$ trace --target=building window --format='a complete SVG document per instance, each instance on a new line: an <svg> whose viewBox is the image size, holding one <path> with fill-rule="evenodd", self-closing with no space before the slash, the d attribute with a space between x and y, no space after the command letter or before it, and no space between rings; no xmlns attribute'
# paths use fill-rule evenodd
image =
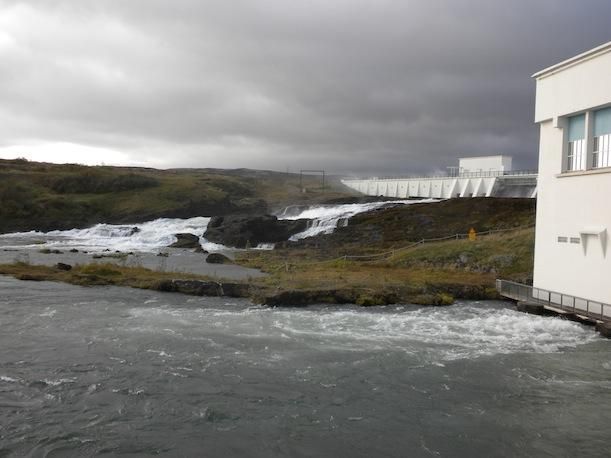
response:
<svg viewBox="0 0 611 458"><path fill-rule="evenodd" d="M594 135L592 159L593 159L592 168L611 167L611 107L593 112L594 120Z"/></svg>
<svg viewBox="0 0 611 458"><path fill-rule="evenodd" d="M585 114L578 115L568 118L568 142L566 171L585 170L586 160L586 150L585 127Z"/></svg>

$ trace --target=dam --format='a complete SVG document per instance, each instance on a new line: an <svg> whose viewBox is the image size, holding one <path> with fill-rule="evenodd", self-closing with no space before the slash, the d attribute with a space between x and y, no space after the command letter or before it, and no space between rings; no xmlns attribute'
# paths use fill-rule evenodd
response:
<svg viewBox="0 0 611 458"><path fill-rule="evenodd" d="M503 155L459 158L459 167L448 167L448 172L444 174L418 177L376 177L360 179L342 179L343 184L365 195L398 198L457 198L482 197L537 198L537 171L519 170L512 170L512 157Z"/></svg>

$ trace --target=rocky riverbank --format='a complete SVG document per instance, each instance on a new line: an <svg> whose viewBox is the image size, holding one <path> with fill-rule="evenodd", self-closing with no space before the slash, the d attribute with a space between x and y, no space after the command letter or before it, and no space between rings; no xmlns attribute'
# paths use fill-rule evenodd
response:
<svg viewBox="0 0 611 458"><path fill-rule="evenodd" d="M248 298L255 303L270 306L299 307L315 304L355 304L363 306L369 306L405 303L428 305L451 305L455 299L491 299L498 298L495 291L488 288L484 285L469 285L444 283L380 288L376 285L365 287L347 286L343 288L291 288L290 285L274 286L258 278L251 277L235 281L192 274L178 274L174 272L163 272L141 267L128 267L113 263L99 263L82 265L59 262L53 265L39 265L20 263L0 264L0 275L8 275L24 281L55 281L84 286L123 286L199 296L230 297ZM454 296L447 292L452 291Z"/></svg>
<svg viewBox="0 0 611 458"><path fill-rule="evenodd" d="M232 251L231 265L217 253L195 253L192 248L168 248L163 251L164 256L123 253L93 254L66 252L60 250L30 251L20 265L5 266L3 272L20 278L56 280L79 284L106 284L131 286L201 295L222 295L246 297L258 303L274 306L301 306L318 303L356 303L364 306L403 303L446 305L457 299L492 299L498 297L493 285L497 277L527 282L532 273L534 230L527 227L534 221L533 202L516 200L466 199L380 209L356 216L333 234L312 237L300 242L281 242L271 251L251 250ZM234 239L222 238L223 242L240 246L269 240L256 237L288 238L290 233L303 227L304 221L280 221L270 216L240 217L219 217L213 229L223 228ZM424 235L449 235L443 229L465 233L472 227L515 229L489 236L476 236L475 240L456 238L405 248ZM200 234L179 233L176 243L184 247L199 245ZM18 253L0 252L0 261L9 265ZM57 268L58 262L75 267L67 272ZM209 264L208 259L217 256L221 264ZM112 263L115 267L99 268L100 264ZM279 228L277 233L264 223Z"/></svg>

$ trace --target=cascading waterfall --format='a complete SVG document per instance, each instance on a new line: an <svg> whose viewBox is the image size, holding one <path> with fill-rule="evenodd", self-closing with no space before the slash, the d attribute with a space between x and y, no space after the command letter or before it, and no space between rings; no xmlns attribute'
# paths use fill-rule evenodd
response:
<svg viewBox="0 0 611 458"><path fill-rule="evenodd" d="M127 252L131 251L148 252L156 252L167 247L176 241L175 233L191 233L199 236L202 247L209 251L227 250L225 246L207 241L203 236L211 218L207 217L195 217L186 219L170 218L163 218L143 223L130 225L98 224L89 228L44 232L33 231L0 235L0 247L24 248L81 249L94 252L107 250ZM291 237L290 241L294 241L322 234L332 233L336 228L347 225L350 218L360 213L394 205L407 205L417 203L435 202L435 199L415 200L387 201L361 204L350 204L326 206L321 205L304 208L300 206L288 206L277 218L285 220L308 219L310 221L306 230ZM273 249L273 244L263 244L255 248L265 250Z"/></svg>
<svg viewBox="0 0 611 458"><path fill-rule="evenodd" d="M277 217L280 219L292 220L301 219L311 219L306 230L292 236L289 240L294 241L322 234L327 234L331 233L338 227L346 226L350 218L360 213L394 205L408 205L416 203L424 203L437 202L432 199L410 200L388 201L359 204L349 204L329 206L314 206L292 215L288 207Z"/></svg>

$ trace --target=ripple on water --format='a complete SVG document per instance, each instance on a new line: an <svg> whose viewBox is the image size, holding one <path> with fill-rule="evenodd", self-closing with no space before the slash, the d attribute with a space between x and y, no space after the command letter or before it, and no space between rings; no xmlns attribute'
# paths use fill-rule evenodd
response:
<svg viewBox="0 0 611 458"><path fill-rule="evenodd" d="M24 284L0 277L0 288L9 301L0 301L2 316L0 386L0 453L18 456L125 454L140 456L166 452L170 455L197 456L203 452L216 456L406 456L429 456L423 447L442 456L606 456L608 432L600 416L609 411L609 344L590 329L568 321L518 313L501 303L463 303L445 309L402 306L368 308L319 306L303 309L257 308L245 301L197 298L113 288L79 288L48 283ZM38 316L49 310L58 310L53 318Z"/></svg>

